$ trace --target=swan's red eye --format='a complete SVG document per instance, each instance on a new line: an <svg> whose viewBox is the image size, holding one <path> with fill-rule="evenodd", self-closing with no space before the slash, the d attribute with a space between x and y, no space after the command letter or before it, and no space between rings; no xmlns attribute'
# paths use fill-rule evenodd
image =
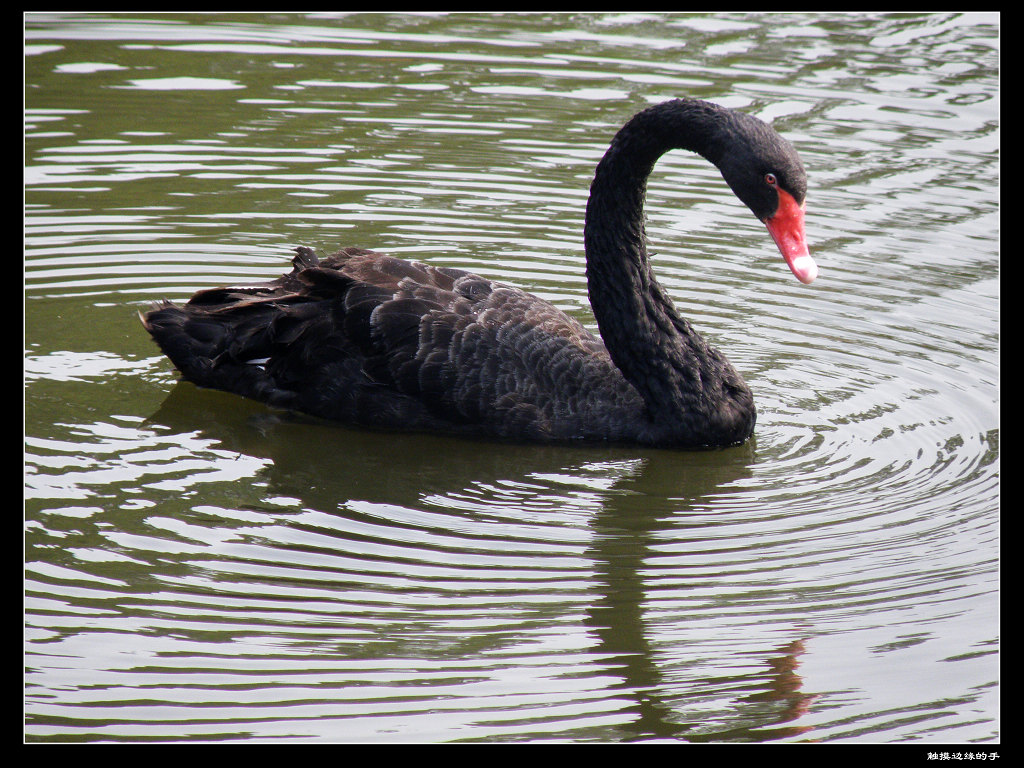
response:
<svg viewBox="0 0 1024 768"><path fill-rule="evenodd" d="M771 186L776 186L778 182L776 176L772 173L767 173L764 178L765 182Z"/></svg>

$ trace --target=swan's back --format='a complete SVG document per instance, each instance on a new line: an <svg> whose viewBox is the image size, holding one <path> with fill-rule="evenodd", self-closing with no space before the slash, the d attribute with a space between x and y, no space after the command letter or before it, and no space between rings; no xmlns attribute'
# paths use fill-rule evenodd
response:
<svg viewBox="0 0 1024 768"><path fill-rule="evenodd" d="M577 322L547 302L522 291L461 270L424 265L352 247L321 260L309 248L297 248L293 272L264 285L204 290L180 308L164 301L144 318L144 325L185 378L198 385L232 392L276 406L355 425L532 439L621 438L628 416L642 410L640 398L611 362L604 345Z"/></svg>

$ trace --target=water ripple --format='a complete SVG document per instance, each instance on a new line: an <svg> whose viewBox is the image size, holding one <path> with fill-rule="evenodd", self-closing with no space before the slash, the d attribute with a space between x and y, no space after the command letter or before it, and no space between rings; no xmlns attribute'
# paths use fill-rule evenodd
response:
<svg viewBox="0 0 1024 768"><path fill-rule="evenodd" d="M31 14L26 21L25 305L26 731L31 740L502 741L998 741L998 510L999 504L998 17L965 14L678 14L604 13L576 15L119 15ZM183 299L200 287L271 279L287 270L292 247L361 245L514 283L553 301L592 327L582 259L582 219L593 168L625 114L676 94L701 95L770 119L797 144L810 174L807 233L822 275L812 288L792 281L764 231L701 159L674 152L660 162L648 188L648 226L658 276L682 312L726 353L755 390L759 426L750 445L714 452L639 451L625 446L542 447L351 431L274 412L248 401L182 384L138 327L135 311L157 298Z"/></svg>

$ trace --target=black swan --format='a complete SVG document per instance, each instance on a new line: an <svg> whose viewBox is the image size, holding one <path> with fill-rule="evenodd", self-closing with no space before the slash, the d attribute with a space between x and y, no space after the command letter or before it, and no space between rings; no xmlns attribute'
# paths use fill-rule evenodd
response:
<svg viewBox="0 0 1024 768"><path fill-rule="evenodd" d="M804 238L805 173L793 147L764 122L749 115L699 100L677 99L641 110L615 135L595 174L586 211L585 242L589 295L603 342L553 305L521 290L461 270L410 262L359 248L346 248L321 260L310 248L297 247L292 272L268 284L202 290L181 307L162 301L142 318L143 324L186 379L198 385L228 391L275 406L353 425L527 440L601 440L686 448L742 444L753 432L756 414L752 394L740 374L680 316L652 272L646 248L643 211L647 179L659 157L671 149L695 151L717 166L736 195L765 224L797 279L810 284L818 274Z"/></svg>

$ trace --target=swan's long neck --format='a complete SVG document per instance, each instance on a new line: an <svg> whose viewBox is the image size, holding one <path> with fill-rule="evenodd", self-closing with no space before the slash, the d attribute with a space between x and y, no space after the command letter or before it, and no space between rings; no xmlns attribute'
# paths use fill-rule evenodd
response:
<svg viewBox="0 0 1024 768"><path fill-rule="evenodd" d="M719 164L724 111L705 103L686 100L660 105L640 113L618 133L596 171L587 208L585 231L588 287L593 310L606 346L616 366L643 397L651 423L661 426L677 423L682 433L708 433L708 444L730 442L734 432L737 443L748 437L755 419L751 394L739 374L680 316L653 274L648 256L643 213L647 179L659 157L674 148L692 150Z"/></svg>

